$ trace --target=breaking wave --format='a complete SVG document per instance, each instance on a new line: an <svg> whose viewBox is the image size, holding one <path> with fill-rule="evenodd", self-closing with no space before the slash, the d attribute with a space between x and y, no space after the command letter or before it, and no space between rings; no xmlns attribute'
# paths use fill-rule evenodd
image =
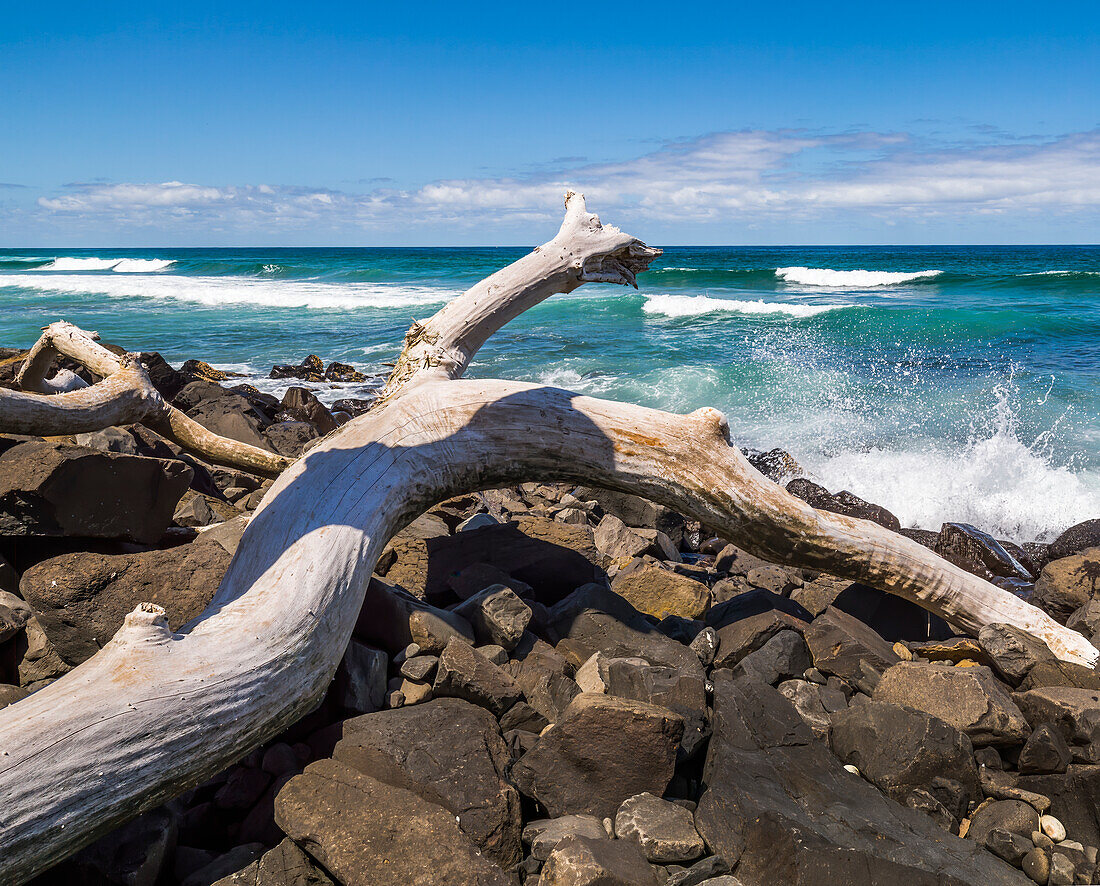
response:
<svg viewBox="0 0 1100 886"><path fill-rule="evenodd" d="M174 260L152 259L132 259L61 257L33 270L59 272L73 272L104 271L109 270L121 273L144 273L161 271L175 264Z"/></svg>
<svg viewBox="0 0 1100 886"><path fill-rule="evenodd" d="M796 318L809 318L826 312L857 306L853 305L830 304L820 305L776 303L761 300L746 301L699 296L660 295L649 297L643 306L644 313L676 317L695 316L719 312L731 312L749 315L783 315Z"/></svg>
<svg viewBox="0 0 1100 886"><path fill-rule="evenodd" d="M897 272L858 270L837 270L826 268L797 267L776 268L775 275L785 282L814 286L859 288L889 286L931 279L940 276L943 272L939 270L928 270L917 272Z"/></svg>

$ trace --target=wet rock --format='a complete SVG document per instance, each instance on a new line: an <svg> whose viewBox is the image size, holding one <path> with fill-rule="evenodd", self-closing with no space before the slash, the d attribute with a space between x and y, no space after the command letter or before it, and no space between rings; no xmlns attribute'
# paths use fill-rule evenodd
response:
<svg viewBox="0 0 1100 886"><path fill-rule="evenodd" d="M210 602L232 558L220 544L201 538L192 543L172 548L129 554L70 553L44 561L26 570L21 581L21 594L35 611L38 622L59 657L69 665L76 665L95 654L120 628L126 615L144 601L165 607L170 627L175 630L201 613Z"/></svg>
<svg viewBox="0 0 1100 886"><path fill-rule="evenodd" d="M215 882L212 886L333 886L333 882L298 845L289 839L284 839L274 847L239 871Z"/></svg>
<svg viewBox="0 0 1100 886"><path fill-rule="evenodd" d="M1044 568L1035 585L1033 601L1056 617L1063 620L1090 601L1096 595L1100 581L1100 547L1091 547L1074 554L1049 562Z"/></svg>
<svg viewBox="0 0 1100 886"><path fill-rule="evenodd" d="M542 736L536 745L515 764L513 773L516 784L524 794L535 799L554 817L574 813L591 814L601 818L614 815L621 803L630 796L647 791L662 795L672 776L677 748L683 733L683 719L668 709L640 702L599 694L584 693L575 699L557 724Z"/></svg>
<svg viewBox="0 0 1100 886"><path fill-rule="evenodd" d="M1100 762L1100 693L1091 690L1068 687L1047 687L1016 693L1013 698L1028 721L1036 728L1044 724L1049 724L1060 733L1072 752L1075 760L1094 763Z"/></svg>
<svg viewBox="0 0 1100 886"><path fill-rule="evenodd" d="M899 660L890 644L860 620L834 607L829 607L811 623L803 635L813 657L813 665L823 673L834 675L869 693L873 691L880 675Z"/></svg>
<svg viewBox="0 0 1100 886"><path fill-rule="evenodd" d="M472 886L512 886L513 880L486 857L461 829L453 813L411 791L375 779L337 760L324 759L309 765L302 774L291 779L277 797L275 809L276 823L344 886L428 886L435 883L460 883Z"/></svg>
<svg viewBox="0 0 1100 886"><path fill-rule="evenodd" d="M449 697L461 698L483 707L499 717L523 697L519 686L508 673L479 654L467 643L458 639L452 639L441 653L432 692L436 698Z"/></svg>
<svg viewBox="0 0 1100 886"><path fill-rule="evenodd" d="M787 491L818 509L838 513L857 518L869 520L895 532L901 530L900 521L893 514L883 507L867 502L846 490L833 494L823 487L801 478L790 481L786 487Z"/></svg>
<svg viewBox="0 0 1100 886"><path fill-rule="evenodd" d="M323 380L324 370L323 362L317 355L308 355L300 364L294 365L285 364L273 366L269 376L271 379L296 378L307 381L316 382Z"/></svg>
<svg viewBox="0 0 1100 886"><path fill-rule="evenodd" d="M967 523L945 523L941 528L934 551L945 559L966 570L986 578L999 577L1019 579L1025 582L1032 582L1035 578L1022 562L992 536Z"/></svg>
<svg viewBox="0 0 1100 886"><path fill-rule="evenodd" d="M923 886L1020 883L1020 875L974 843L950 837L925 814L893 802L861 778L845 771L842 763L813 737L794 709L777 691L764 685L715 680L713 733L702 780L706 786L694 818L698 831L714 853L737 863L737 877L746 884L781 883L793 886L815 886L822 883L903 883Z"/></svg>
<svg viewBox="0 0 1100 886"><path fill-rule="evenodd" d="M495 644L509 651L515 648L531 620L532 610L513 590L503 585L491 585L454 608L454 612L469 621L475 631L475 636L480 642Z"/></svg>
<svg viewBox="0 0 1100 886"><path fill-rule="evenodd" d="M549 626L551 633L560 640L568 640L579 652L578 666L597 651L609 658L637 656L654 665L662 665L690 672L703 673L698 657L688 648L663 634L621 596L600 585L589 584L579 588L551 608Z"/></svg>
<svg viewBox="0 0 1100 886"><path fill-rule="evenodd" d="M812 664L810 654L802 635L792 630L784 630L774 635L759 649L743 658L733 670L734 678L743 678L774 685L779 682L801 676Z"/></svg>
<svg viewBox="0 0 1100 886"><path fill-rule="evenodd" d="M989 669L984 667L960 668L928 663L902 662L889 668L883 675L874 693L874 699L920 710L939 718L967 735L976 746L993 745L1005 746L1022 743L1030 733L1028 721Z"/></svg>
<svg viewBox="0 0 1100 886"><path fill-rule="evenodd" d="M783 449L774 448L766 452L757 450L742 450L752 466L765 476L778 483L802 473L802 468L794 457Z"/></svg>
<svg viewBox="0 0 1100 886"><path fill-rule="evenodd" d="M1089 548L1100 547L1100 518L1083 521L1066 530L1053 542L1048 546L1048 560L1055 560L1071 556Z"/></svg>
<svg viewBox="0 0 1100 886"><path fill-rule="evenodd" d="M1041 662L1055 660L1055 656L1043 642L1033 635L1011 625L996 623L984 626L979 633L979 644L991 661L998 674L1013 686L1017 686L1034 666Z"/></svg>
<svg viewBox="0 0 1100 886"><path fill-rule="evenodd" d="M539 886L657 886L658 882L655 872L633 842L604 840L572 835L564 839L550 855L541 872Z"/></svg>
<svg viewBox="0 0 1100 886"><path fill-rule="evenodd" d="M621 573L612 581L612 590L628 601L635 609L658 618L670 615L691 619L699 618L707 609L710 596L709 588L703 583L655 565L648 565L628 573Z"/></svg>
<svg viewBox="0 0 1100 886"><path fill-rule="evenodd" d="M681 806L649 793L643 793L628 799L619 808L615 816L614 827L616 837L622 840L635 840L648 861L662 864L690 862L700 857L705 849L702 839L695 828L691 812Z"/></svg>
<svg viewBox="0 0 1100 886"><path fill-rule="evenodd" d="M1041 774L1065 772L1072 759L1072 755L1061 733L1045 723L1036 727L1022 749L1018 763L1018 769L1023 774Z"/></svg>
<svg viewBox="0 0 1100 886"><path fill-rule="evenodd" d="M506 867L522 859L519 795L506 777L512 760L495 720L487 710L457 699L439 698L413 707L385 711L344 721L342 728L343 735L332 754L334 759L368 776L411 791L453 813L465 834L494 860Z"/></svg>
<svg viewBox="0 0 1100 886"><path fill-rule="evenodd" d="M830 744L834 752L843 762L857 766L863 775L894 799L904 803L914 789L926 787L936 775L954 779L966 788L971 798L980 797L980 786L970 738L942 720L924 712L869 699L866 703L843 709L832 716Z"/></svg>
<svg viewBox="0 0 1100 886"><path fill-rule="evenodd" d="M150 545L160 539L171 522L173 510L192 479L192 470L181 462L131 456L60 443L43 441L22 443L0 454L0 534L12 536L71 536L124 539Z"/></svg>
<svg viewBox="0 0 1100 886"><path fill-rule="evenodd" d="M523 843L529 846L531 855L539 861L545 861L561 841L571 836L580 836L596 840L609 838L600 819L591 815L568 815L557 818L534 820L524 827L522 834Z"/></svg>

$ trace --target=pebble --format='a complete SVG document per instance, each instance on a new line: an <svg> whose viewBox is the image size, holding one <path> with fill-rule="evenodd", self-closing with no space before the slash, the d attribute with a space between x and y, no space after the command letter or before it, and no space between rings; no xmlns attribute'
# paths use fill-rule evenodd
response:
<svg viewBox="0 0 1100 886"><path fill-rule="evenodd" d="M898 641L893 644L893 651L901 661L913 661L913 654L909 648L902 642Z"/></svg>
<svg viewBox="0 0 1100 886"><path fill-rule="evenodd" d="M860 772L858 768L851 764L846 764L843 768L849 772L855 775L859 776Z"/></svg>
<svg viewBox="0 0 1100 886"><path fill-rule="evenodd" d="M1060 842L1066 839L1067 834L1064 825L1056 818L1050 815L1042 815L1040 819L1040 826L1043 833L1056 843Z"/></svg>
<svg viewBox="0 0 1100 886"><path fill-rule="evenodd" d="M828 682L826 676L819 670L815 667L811 667L804 672L803 677L808 681L820 685L824 685Z"/></svg>
<svg viewBox="0 0 1100 886"><path fill-rule="evenodd" d="M1043 849L1037 847L1026 854L1021 863L1022 870L1030 879L1042 886L1046 886L1050 871L1050 860Z"/></svg>
<svg viewBox="0 0 1100 886"><path fill-rule="evenodd" d="M1076 874L1076 868L1072 860L1056 851L1051 858L1047 886L1073 886Z"/></svg>
<svg viewBox="0 0 1100 886"><path fill-rule="evenodd" d="M1049 849L1053 847L1053 841L1045 834L1040 831L1033 831L1031 835L1031 841L1038 847L1044 849Z"/></svg>
<svg viewBox="0 0 1100 886"><path fill-rule="evenodd" d="M614 839L615 835L613 821L609 818L603 818L603 825L604 829L607 833L608 837Z"/></svg>

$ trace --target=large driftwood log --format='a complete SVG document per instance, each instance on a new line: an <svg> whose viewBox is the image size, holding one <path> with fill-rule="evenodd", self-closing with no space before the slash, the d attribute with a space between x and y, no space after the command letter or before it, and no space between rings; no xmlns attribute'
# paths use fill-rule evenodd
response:
<svg viewBox="0 0 1100 886"><path fill-rule="evenodd" d="M202 781L271 737L313 707L323 695L351 634L375 560L394 531L430 506L451 495L527 480L575 480L645 496L707 523L755 554L863 581L916 602L972 633L991 621L1015 624L1042 638L1063 659L1092 664L1098 650L1030 605L951 565L912 541L866 521L815 510L758 474L730 441L725 418L711 408L680 416L533 385L499 381L456 380L480 345L503 321L555 291L598 278L629 282L656 252L598 222L575 196L559 237L496 277L499 284L471 290L446 317L416 326L379 406L336 431L280 476L252 520L214 600L200 617L173 635L158 607L142 605L98 654L62 679L0 713L0 882L24 881L122 822ZM89 390L49 396L58 402Z"/></svg>

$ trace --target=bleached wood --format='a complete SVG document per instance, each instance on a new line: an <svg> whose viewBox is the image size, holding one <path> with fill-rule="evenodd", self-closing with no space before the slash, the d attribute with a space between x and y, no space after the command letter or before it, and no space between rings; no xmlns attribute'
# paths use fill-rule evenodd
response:
<svg viewBox="0 0 1100 886"><path fill-rule="evenodd" d="M140 381L132 374L120 375L125 363L138 365L132 355L123 358L98 343L98 333L84 331L66 321L49 324L29 352L15 382L25 391L39 392L46 397L29 394L13 397L14 392L0 391L0 431L38 435L69 434L101 429L116 424L141 422L193 453L212 463L238 468L266 477L275 477L290 464L291 460L269 451L217 435L166 402L152 386L143 371ZM44 377L59 354L74 360L104 379L96 384L62 395L55 392L66 387L65 376L58 381ZM141 384L132 390L123 389L126 380ZM93 428L95 416L104 422ZM116 381L104 389L109 378ZM146 408L142 413L137 407L143 403ZM112 404L111 397L117 397L120 402Z"/></svg>

